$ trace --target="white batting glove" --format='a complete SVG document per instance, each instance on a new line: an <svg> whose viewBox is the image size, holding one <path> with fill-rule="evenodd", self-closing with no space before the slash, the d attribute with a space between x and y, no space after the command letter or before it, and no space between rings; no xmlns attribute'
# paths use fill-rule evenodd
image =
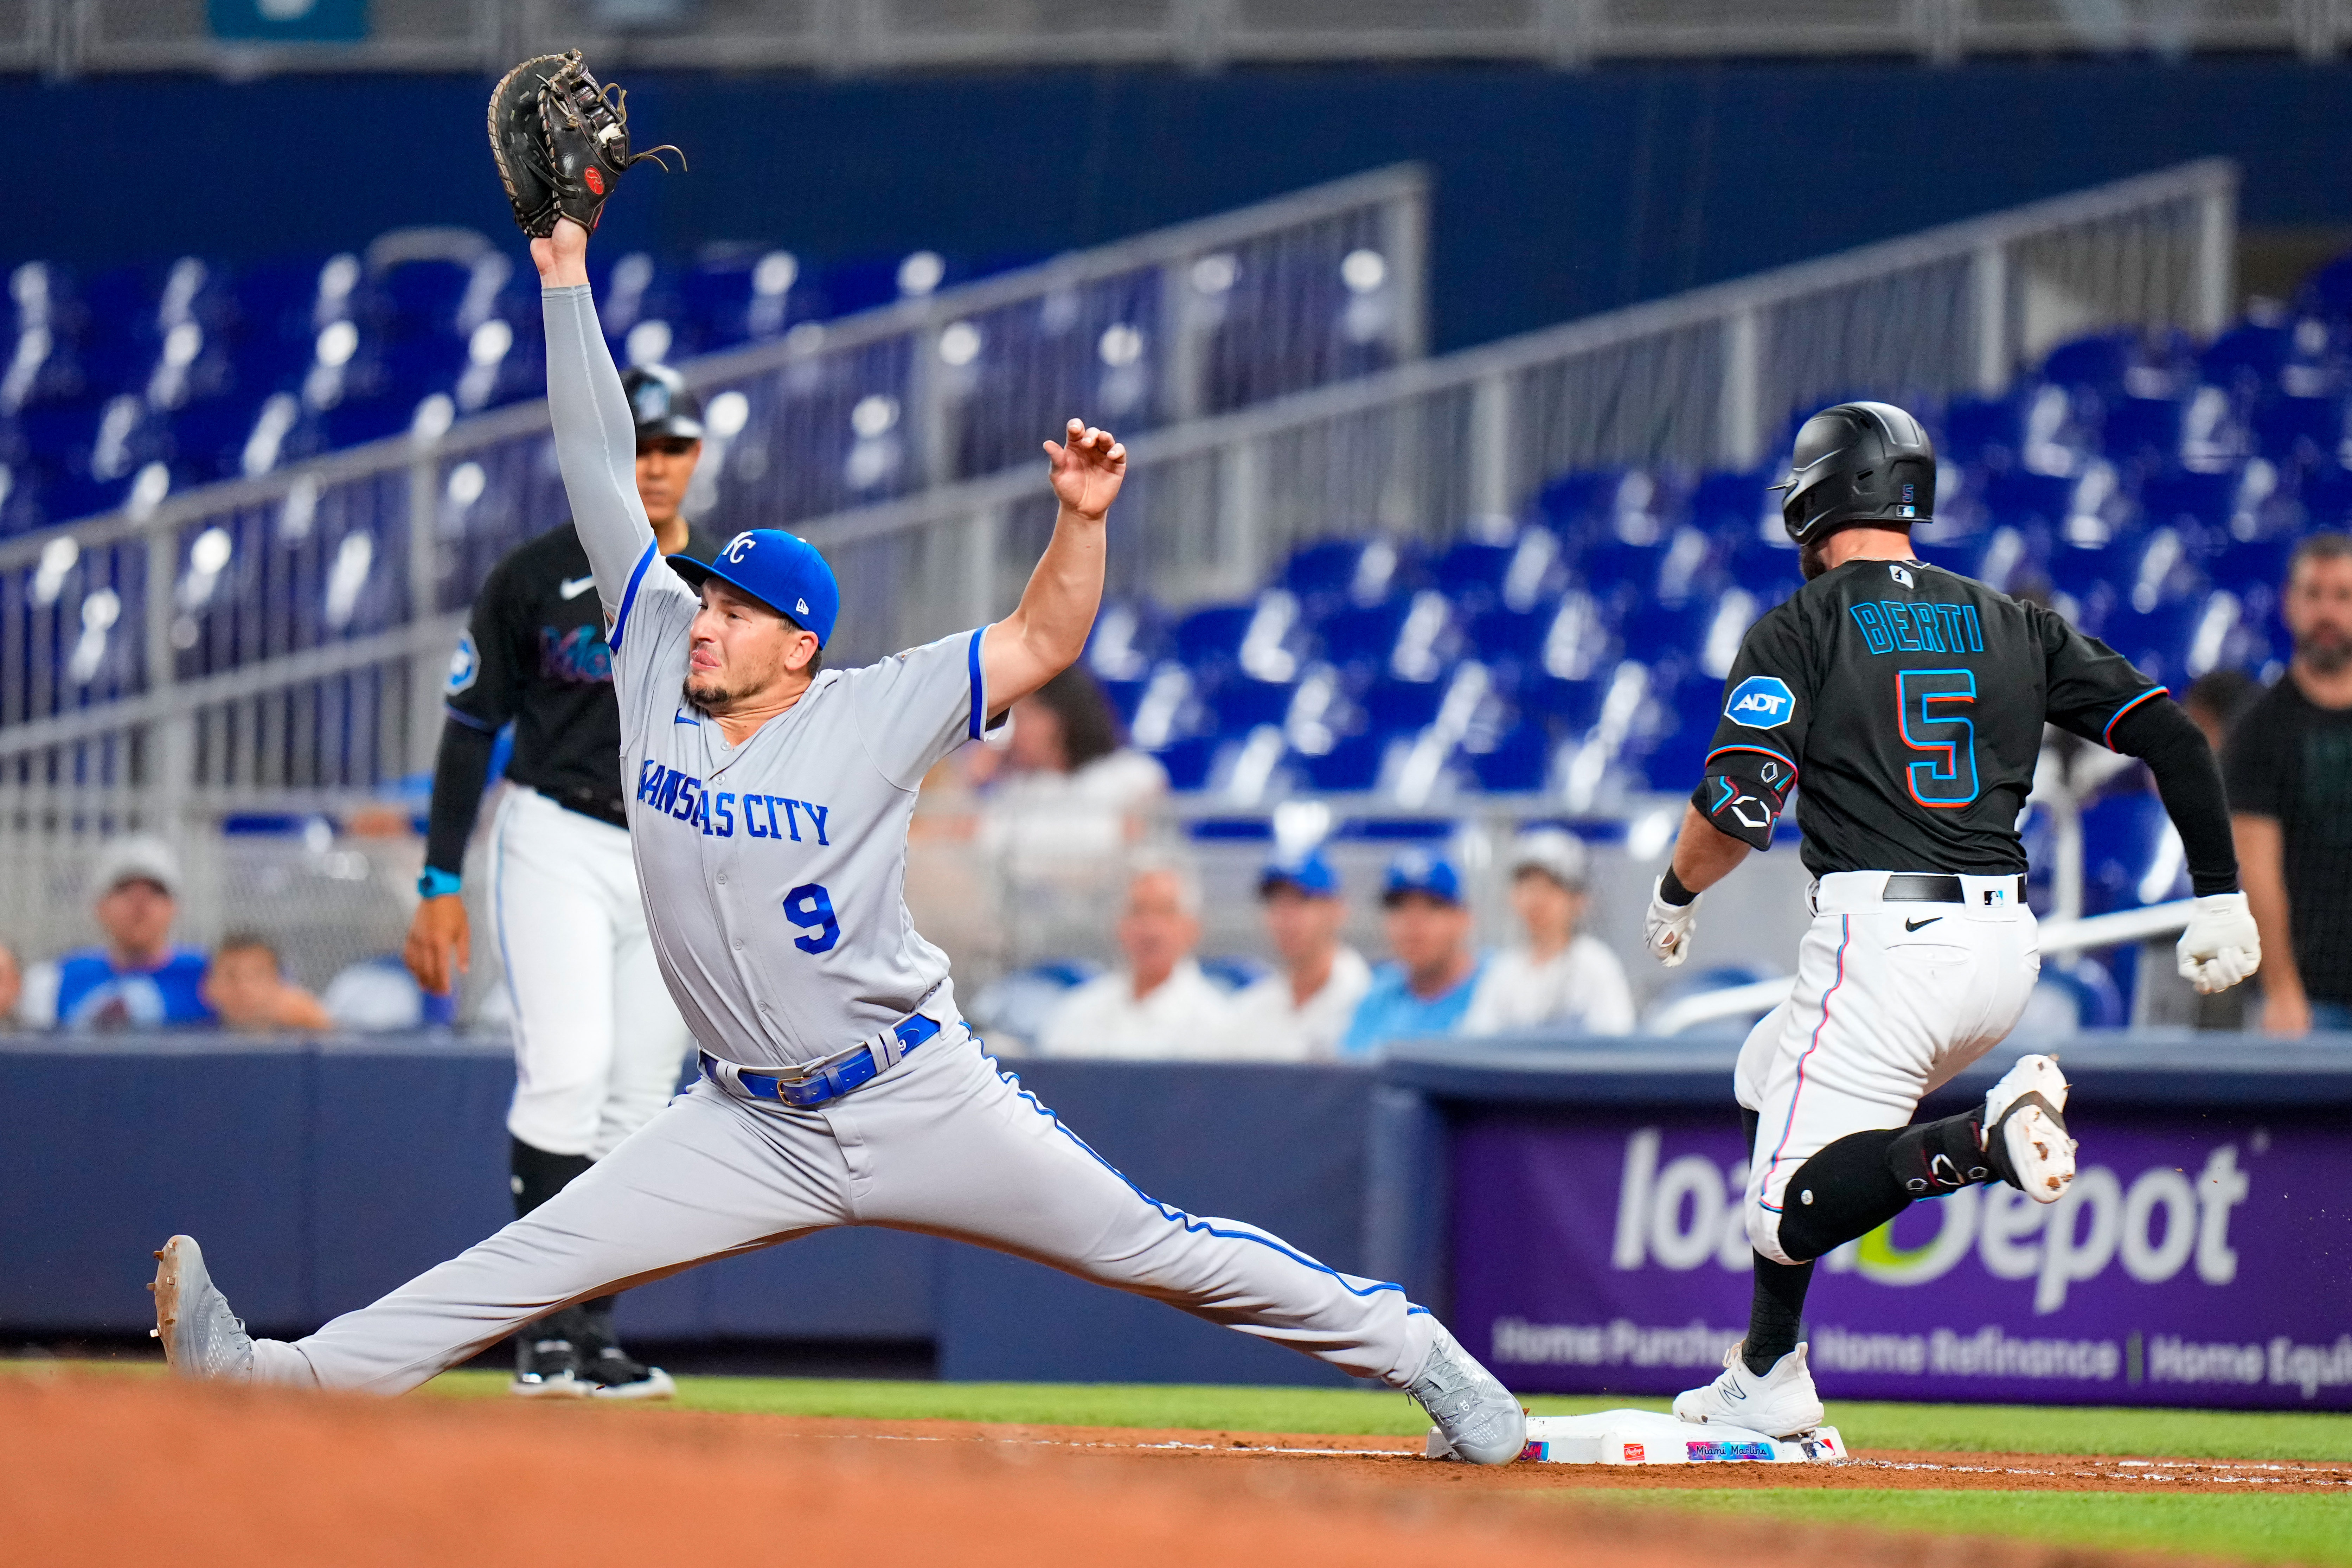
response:
<svg viewBox="0 0 2352 1568"><path fill-rule="evenodd" d="M1654 886L1654 893L1645 916L1643 933L1644 946L1664 967L1677 967L1686 960L1695 926L1698 899L1695 897L1687 905L1676 906L1663 900L1661 878Z"/></svg>
<svg viewBox="0 0 2352 1568"><path fill-rule="evenodd" d="M2224 991L2252 975L2260 966L2260 938L2245 895L2242 891L2199 897L2176 950L2179 973L2191 982L2198 993L2210 994Z"/></svg>

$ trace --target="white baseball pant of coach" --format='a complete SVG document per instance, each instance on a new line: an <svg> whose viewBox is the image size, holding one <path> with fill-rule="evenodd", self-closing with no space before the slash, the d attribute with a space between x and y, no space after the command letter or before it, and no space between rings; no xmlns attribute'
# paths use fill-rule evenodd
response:
<svg viewBox="0 0 2352 1568"><path fill-rule="evenodd" d="M496 939L512 1001L517 1083L508 1130L524 1143L549 1152L601 1160L663 1108L677 1090L692 1041L660 973L650 939L627 830L576 813L525 786L509 783L497 816L491 839L488 891Z"/></svg>
<svg viewBox="0 0 2352 1568"><path fill-rule="evenodd" d="M940 1034L857 1092L810 1111L732 1095L707 1079L539 1209L365 1309L341 1317L300 1342L255 1341L255 1380L394 1394L411 1389L562 1303L649 1281L704 1260L752 1250L835 1226L873 1225L939 1235L1010 1252L1096 1282L1155 1298L1204 1319L1312 1354L1351 1373L1402 1386L1418 1373L1438 1337L1434 1320L1395 1286L1341 1274L1242 1222L1195 1216L1148 1198L993 1064L961 1022L949 1021Z"/></svg>
<svg viewBox="0 0 2352 1568"><path fill-rule="evenodd" d="M1811 1155L1854 1131L1899 1129L1910 1123L1920 1099L1983 1056L2015 1026L2039 975L2036 918L2018 897L2019 877L1963 876L1961 903L1883 902L1886 872L1842 872L1819 878L1810 894L1813 917L1801 942L1792 996L1757 1023L1742 1047L1735 1076L1737 1101L1759 1118L1746 1194L1746 1222L1752 1247L1769 1259L1786 1264L1779 1231L1789 1181Z"/></svg>

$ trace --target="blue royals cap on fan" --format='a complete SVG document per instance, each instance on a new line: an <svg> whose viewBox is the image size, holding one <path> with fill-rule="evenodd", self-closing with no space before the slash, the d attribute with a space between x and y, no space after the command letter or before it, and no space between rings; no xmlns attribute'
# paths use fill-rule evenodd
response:
<svg viewBox="0 0 2352 1568"><path fill-rule="evenodd" d="M1406 895L1421 894L1459 906L1463 901L1460 878L1454 867L1444 858L1419 849L1407 849L1394 858L1386 871L1381 896L1383 904L1391 904Z"/></svg>
<svg viewBox="0 0 2352 1568"><path fill-rule="evenodd" d="M801 538L781 530L761 529L736 533L709 563L683 556L671 556L669 563L689 585L698 588L707 577L719 577L782 614L818 637L820 646L828 642L839 610L839 588L832 570L818 551Z"/></svg>
<svg viewBox="0 0 2352 1568"><path fill-rule="evenodd" d="M1261 869L1257 889L1262 896L1278 887L1287 886L1314 897L1337 897L1341 889L1339 876L1317 848L1309 848L1299 854L1272 858Z"/></svg>

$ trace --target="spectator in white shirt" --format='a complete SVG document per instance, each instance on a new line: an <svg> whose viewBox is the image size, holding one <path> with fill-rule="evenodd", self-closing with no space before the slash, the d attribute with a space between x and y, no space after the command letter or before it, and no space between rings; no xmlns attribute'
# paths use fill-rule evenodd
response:
<svg viewBox="0 0 2352 1568"><path fill-rule="evenodd" d="M1482 1036L1519 1029L1570 1030L1593 1035L1623 1035L1633 1031L1636 1016L1625 972L1617 956L1598 939L1579 930L1589 900L1586 850L1578 837L1556 827L1524 834L1512 845L1510 902L1526 931L1527 942L1494 958L1482 978L1464 1023L1464 1033Z"/></svg>
<svg viewBox="0 0 2352 1568"><path fill-rule="evenodd" d="M1333 1059L1357 1005L1370 984L1370 966L1361 955L1339 939L1348 911L1337 873L1318 851L1310 849L1299 856L1271 860L1262 871L1257 886L1268 935L1282 968L1242 990L1233 1000L1226 1056L1238 1059L1305 1061Z"/></svg>
<svg viewBox="0 0 2352 1568"><path fill-rule="evenodd" d="M1131 876L1115 937L1128 962L1124 968L1085 983L1072 991L1046 1025L1038 1050L1042 1056L1149 1058L1213 1058L1223 1054L1231 1004L1225 993L1205 976L1192 954L1201 934L1199 886L1188 868L1171 860L1149 859L1138 866Z"/></svg>

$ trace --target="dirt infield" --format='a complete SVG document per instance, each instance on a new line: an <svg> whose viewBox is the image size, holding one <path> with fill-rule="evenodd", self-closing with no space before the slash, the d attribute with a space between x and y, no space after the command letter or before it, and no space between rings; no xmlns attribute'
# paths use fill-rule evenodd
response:
<svg viewBox="0 0 2352 1568"><path fill-rule="evenodd" d="M729 1560L992 1565L1270 1563L1392 1567L1401 1561L1475 1561L1503 1568L1816 1564L1832 1552L1893 1565L1952 1562L1952 1542L1778 1527L1766 1546L1736 1521L1571 1504L1527 1509L1513 1495L1584 1486L1792 1483L1746 1466L1640 1470L1525 1466L1493 1472L1418 1460L1398 1440L866 1422L413 1399L391 1404L60 1373L0 1378L0 1559L48 1566L170 1563L174 1568L486 1563L596 1568ZM1927 1455L1805 1471L1802 1485L2218 1487L2252 1481L2317 1488L2352 1482L2343 1467L2210 1467L2161 1482L2112 1461L1972 1459ZM1969 1568L2077 1568L2144 1560L2000 1542L1969 1548Z"/></svg>

